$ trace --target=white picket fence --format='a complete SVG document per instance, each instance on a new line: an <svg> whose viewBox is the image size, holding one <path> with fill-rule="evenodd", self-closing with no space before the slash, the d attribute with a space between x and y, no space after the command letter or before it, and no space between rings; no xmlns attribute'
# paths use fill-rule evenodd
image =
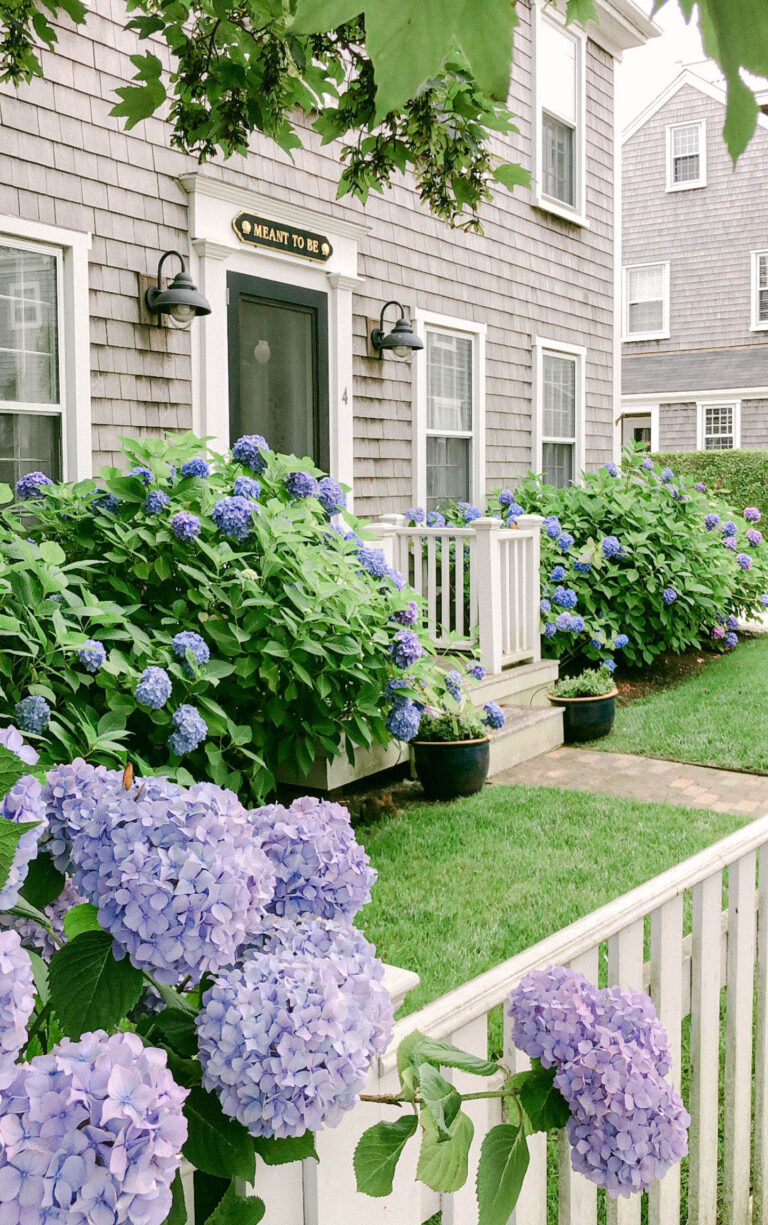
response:
<svg viewBox="0 0 768 1225"><path fill-rule="evenodd" d="M405 515L389 514L372 524L369 530L380 539L390 564L402 572L415 591L424 598L426 627L438 646L451 646L455 649L478 647L481 661L488 671L495 674L511 664L540 659L539 607L540 593L539 569L541 516L521 516L515 528L507 528L496 518L479 518L466 528L410 526Z"/></svg>
<svg viewBox="0 0 768 1225"><path fill-rule="evenodd" d="M674 1061L673 1079L680 1081L683 1026L690 1016L689 1081L683 1088L692 1119L687 1163L687 1225L768 1225L768 815L437 1000L397 1024L393 1042L368 1083L367 1093L391 1093L397 1090L396 1045L414 1028L482 1056L489 1054L489 1016L526 972L554 963L573 966L592 979L649 990L669 1035ZM258 1169L257 1190L267 1203L266 1225L421 1225L442 1210L442 1225L472 1225L477 1220L473 1179L483 1133L501 1119L499 1102L470 1102L465 1107L475 1123L474 1161L464 1190L440 1197L415 1180L418 1143L412 1140L401 1159L392 1196L375 1200L356 1193L351 1156L360 1133L379 1119L397 1117L397 1109L362 1103L334 1130L318 1134L319 1163ZM599 1195L593 1184L571 1170L567 1142L561 1144L557 1171L548 1171L545 1137L536 1135L531 1142L531 1163L512 1225L555 1225L546 1203L557 1201L557 1225L597 1225ZM677 1165L648 1195L648 1225L681 1225L681 1168ZM606 1225L641 1225L641 1198L607 1202ZM528 1062L511 1044L505 1021L504 1062L514 1070L523 1070ZM478 1089L478 1079L456 1072L453 1083L466 1091ZM721 1044L724 1048L724 1091L720 1093ZM721 1120L724 1139L719 1157L718 1132Z"/></svg>

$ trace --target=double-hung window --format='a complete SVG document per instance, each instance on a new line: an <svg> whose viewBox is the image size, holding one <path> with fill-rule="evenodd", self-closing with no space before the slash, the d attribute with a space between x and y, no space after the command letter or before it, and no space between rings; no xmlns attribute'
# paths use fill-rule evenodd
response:
<svg viewBox="0 0 768 1225"><path fill-rule="evenodd" d="M624 339L628 341L634 340L667 338L669 334L669 262L629 266L624 269Z"/></svg>
<svg viewBox="0 0 768 1225"><path fill-rule="evenodd" d="M752 253L751 294L752 294L751 323L752 330L768 330L768 251L757 251Z"/></svg>
<svg viewBox="0 0 768 1225"><path fill-rule="evenodd" d="M667 191L677 191L706 186L706 120L701 120L668 126L666 130L667 184Z"/></svg>
<svg viewBox="0 0 768 1225"><path fill-rule="evenodd" d="M584 369L585 353L583 349L537 338L534 344L535 382L535 413L534 466L536 471L541 472L546 483L560 487L568 486L579 479L584 461Z"/></svg>
<svg viewBox="0 0 768 1225"><path fill-rule="evenodd" d="M699 419L698 423L699 437L699 448L710 451L728 449L732 449L739 446L739 402L711 402L698 405Z"/></svg>
<svg viewBox="0 0 768 1225"><path fill-rule="evenodd" d="M585 207L584 202L585 42L577 30L565 29L553 12L542 11L537 3L535 42L536 66L536 203L543 208L583 224Z"/></svg>

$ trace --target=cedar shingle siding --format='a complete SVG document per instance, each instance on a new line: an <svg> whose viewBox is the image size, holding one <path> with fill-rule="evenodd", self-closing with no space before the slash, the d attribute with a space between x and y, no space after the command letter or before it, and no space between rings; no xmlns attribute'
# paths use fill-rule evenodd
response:
<svg viewBox="0 0 768 1225"><path fill-rule="evenodd" d="M410 367L366 357L367 322L387 299L488 325L486 357L487 485L490 490L523 474L531 467L531 339L535 333L586 346L586 454L589 468L611 458L613 411L613 59L589 41L587 67L587 228L580 228L534 208L527 190L510 195L501 187L483 213L484 237L451 230L425 212L405 180L381 198L373 194L366 208L348 198L336 202L339 167L335 148L322 149L311 133L293 163L272 145L257 138L250 157L213 161L202 169L206 176L371 227L361 246L360 274L366 281L354 295L355 510L366 515L402 508L412 501L412 375ZM45 77L17 90L0 88L0 213L93 232L90 268L93 445L96 466L115 461L120 436L192 427L190 333L143 325L139 320L138 275L155 275L159 253L174 248L189 252L187 198L177 176L198 169L194 160L170 148L168 126L154 118L126 134L110 115L115 87L133 77L129 56L137 47L118 23L126 8L116 0L96 0L83 31L62 27L56 54L43 53ZM513 104L520 132L504 141L503 153L530 166L532 133L531 12L522 2L515 54Z"/></svg>

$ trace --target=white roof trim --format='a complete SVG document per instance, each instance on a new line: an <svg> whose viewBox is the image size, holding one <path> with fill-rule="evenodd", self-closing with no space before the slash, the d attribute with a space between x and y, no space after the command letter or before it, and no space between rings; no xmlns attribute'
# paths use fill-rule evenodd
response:
<svg viewBox="0 0 768 1225"><path fill-rule="evenodd" d="M661 28L652 21L633 0L595 0L595 5L599 19L598 23L588 22L586 28L589 38L620 59L623 51L644 45L652 38L658 37L662 32Z"/></svg>
<svg viewBox="0 0 768 1225"><path fill-rule="evenodd" d="M323 213L219 180L196 172L179 176L179 181L189 197L199 195L226 201L241 209L271 217L278 214L285 223L301 226L309 226L357 241L372 231L370 225L351 222Z"/></svg>
<svg viewBox="0 0 768 1225"><path fill-rule="evenodd" d="M681 89L688 85L725 107L727 103L727 94L725 86L703 79L691 70L686 68L625 128L621 138L623 144L638 131ZM768 129L768 117L758 114L758 126Z"/></svg>

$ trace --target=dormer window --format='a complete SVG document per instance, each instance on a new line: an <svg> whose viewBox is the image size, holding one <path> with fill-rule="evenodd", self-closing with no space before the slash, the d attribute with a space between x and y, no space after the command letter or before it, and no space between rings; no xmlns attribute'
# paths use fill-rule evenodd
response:
<svg viewBox="0 0 768 1225"><path fill-rule="evenodd" d="M678 191L706 187L706 121L702 120L668 126L666 130L667 170L667 192Z"/></svg>

